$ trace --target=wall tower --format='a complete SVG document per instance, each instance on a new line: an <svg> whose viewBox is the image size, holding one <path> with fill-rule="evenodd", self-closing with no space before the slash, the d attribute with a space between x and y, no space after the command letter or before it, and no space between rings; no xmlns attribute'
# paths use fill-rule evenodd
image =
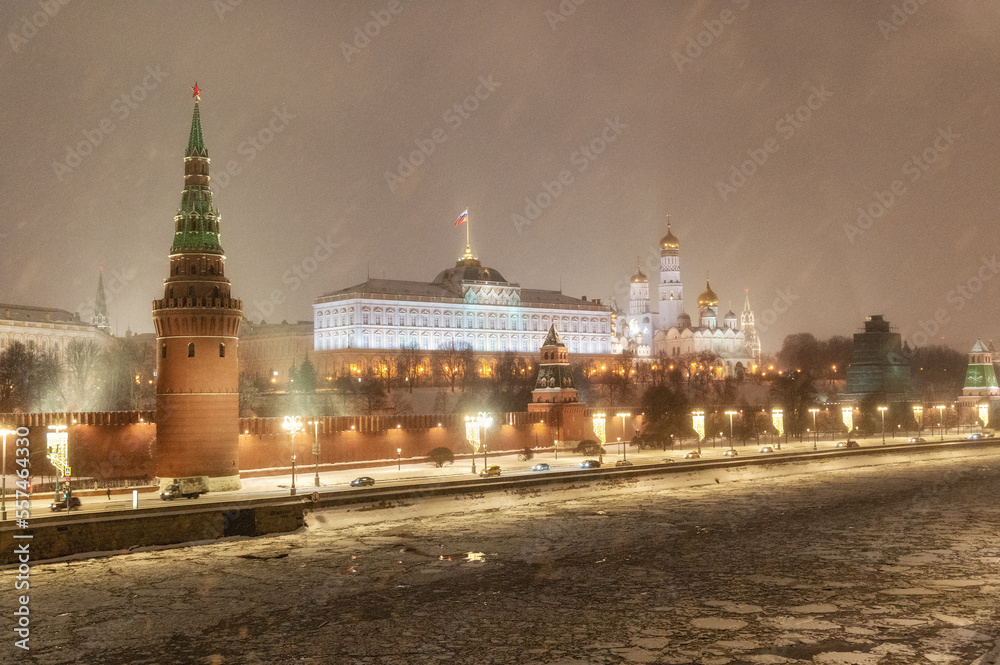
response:
<svg viewBox="0 0 1000 665"><path fill-rule="evenodd" d="M157 335L157 417L156 467L161 487L177 477L206 476L210 492L240 489L238 451L239 431L237 342L242 313L241 301L231 298L230 283L224 273L225 258L220 239L220 217L209 186L209 157L203 141L199 107L200 91L195 84L193 117L184 164L184 186L180 208L174 218L174 234L163 298L153 301L153 320Z"/></svg>

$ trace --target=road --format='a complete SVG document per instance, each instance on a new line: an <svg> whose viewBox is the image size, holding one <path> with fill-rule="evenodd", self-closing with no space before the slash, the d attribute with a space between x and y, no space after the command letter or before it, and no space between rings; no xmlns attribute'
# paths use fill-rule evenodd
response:
<svg viewBox="0 0 1000 665"><path fill-rule="evenodd" d="M351 492L350 481L360 476L374 477L378 489L472 479L471 460L463 460L439 469L423 461L364 469L349 469L320 472L320 486L315 486L315 473L308 465L300 466L296 478L297 494L307 495L313 492ZM177 499L171 504L175 507L196 506L201 504L289 496L292 479L290 474L243 479L243 490L208 494L195 500ZM499 464L503 470L503 477L533 476L532 465L543 461L551 466L549 473L578 471L580 462L589 457L564 453L557 455L549 453L527 461L518 460L515 455L490 456L486 458L489 464ZM836 450L834 441L821 442L792 440L788 442L766 441L733 445L739 459L755 459L790 453L810 454L814 451L821 453ZM628 460L637 466L662 463L665 459L684 466L699 463L685 458L685 454L699 449L693 447L644 451L626 450L619 444L607 443L603 467L613 467L618 460ZM72 510L73 514L102 514L133 509L132 494L113 494L109 499L104 493L93 494L77 493L82 502L81 508ZM51 494L44 494L30 500L32 520L65 515L65 511L50 512ZM705 461L731 459L723 456L731 447L720 438L717 444L707 440L700 448L701 459ZM136 508L158 508L166 505L155 491L140 491L137 498ZM885 446L876 438L860 439L860 444L864 449L907 447L906 438L888 439ZM478 456L476 464L477 471L484 468L484 456ZM763 445L771 446L773 453L758 453ZM13 507L8 501L8 517L13 517ZM965 438L947 440L959 442ZM938 439L927 439L932 444Z"/></svg>
<svg viewBox="0 0 1000 665"><path fill-rule="evenodd" d="M32 566L32 659L39 664L278 663L421 665L426 663L548 665L635 663L694 663L713 665L756 663L847 663L852 664L969 663L997 645L1000 618L1000 451L986 450L947 459L905 459L897 464L822 470L779 478L753 477L755 467L743 467L741 481L679 486L680 474L579 481L517 491L422 499L392 504L333 508L309 514L307 529L284 536L234 540L99 559ZM10 618L3 616L0 629L9 633Z"/></svg>

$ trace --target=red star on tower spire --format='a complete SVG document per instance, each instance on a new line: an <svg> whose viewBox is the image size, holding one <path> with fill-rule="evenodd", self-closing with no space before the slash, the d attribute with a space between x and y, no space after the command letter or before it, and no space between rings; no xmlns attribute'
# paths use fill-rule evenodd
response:
<svg viewBox="0 0 1000 665"><path fill-rule="evenodd" d="M196 82L195 84L192 88L193 92L193 96L195 99L200 101L200 93L201 91Z"/></svg>

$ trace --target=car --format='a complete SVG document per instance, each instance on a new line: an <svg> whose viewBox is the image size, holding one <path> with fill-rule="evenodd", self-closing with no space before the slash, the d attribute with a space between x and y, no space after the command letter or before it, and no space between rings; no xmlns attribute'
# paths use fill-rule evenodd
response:
<svg viewBox="0 0 1000 665"><path fill-rule="evenodd" d="M973 433L968 436L968 439L972 440L976 440L980 439L987 438L984 434L978 433Z"/></svg>
<svg viewBox="0 0 1000 665"><path fill-rule="evenodd" d="M69 499L63 498L50 504L50 508L53 512L64 509L70 510L81 507L81 501L79 497L71 496ZM67 505L67 500L68 502L68 508Z"/></svg>
<svg viewBox="0 0 1000 665"><path fill-rule="evenodd" d="M661 461L661 463L674 463L675 461L674 459L670 458L663 458Z"/></svg>
<svg viewBox="0 0 1000 665"><path fill-rule="evenodd" d="M690 451L684 455L685 460L686 459L700 459L702 454L698 451Z"/></svg>
<svg viewBox="0 0 1000 665"><path fill-rule="evenodd" d="M357 487L372 486L375 484L375 480L370 477L358 477L350 482L350 487Z"/></svg>
<svg viewBox="0 0 1000 665"><path fill-rule="evenodd" d="M858 448L860 447L857 441L841 441L836 444L835 448Z"/></svg>
<svg viewBox="0 0 1000 665"><path fill-rule="evenodd" d="M730 457L734 457L738 455L738 452L734 449L731 449L724 451L723 456Z"/></svg>
<svg viewBox="0 0 1000 665"><path fill-rule="evenodd" d="M763 446L757 451L760 453L773 453L775 449L771 446Z"/></svg>
<svg viewBox="0 0 1000 665"><path fill-rule="evenodd" d="M491 465L491 466L482 470L479 475L484 478L501 475L501 467L498 465Z"/></svg>
<svg viewBox="0 0 1000 665"><path fill-rule="evenodd" d="M922 438L917 437L913 437L908 440L908 442L913 443L922 443L926 442L926 440Z"/></svg>
<svg viewBox="0 0 1000 665"><path fill-rule="evenodd" d="M602 465L600 461L591 459L592 460L585 460L579 464L582 469L598 468Z"/></svg>
<svg viewBox="0 0 1000 665"><path fill-rule="evenodd" d="M615 462L615 466L618 467L629 467L634 465L631 461L622 459L624 460L618 460Z"/></svg>
<svg viewBox="0 0 1000 665"><path fill-rule="evenodd" d="M531 467L531 470L535 472L548 471L550 470L550 465L546 463L537 463Z"/></svg>

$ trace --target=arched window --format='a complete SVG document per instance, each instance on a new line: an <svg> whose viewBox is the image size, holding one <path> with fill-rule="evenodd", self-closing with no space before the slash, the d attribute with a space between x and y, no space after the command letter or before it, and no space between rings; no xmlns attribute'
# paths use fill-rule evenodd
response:
<svg viewBox="0 0 1000 665"><path fill-rule="evenodd" d="M214 266L210 266L209 270L209 274L214 275L215 273L215 268Z"/></svg>
<svg viewBox="0 0 1000 665"><path fill-rule="evenodd" d="M224 359L225 355L225 344L220 342L219 347L219 357Z"/></svg>
<svg viewBox="0 0 1000 665"><path fill-rule="evenodd" d="M190 274L194 275L195 274L196 274L197 269L195 265L192 265L190 269Z"/></svg>
<svg viewBox="0 0 1000 665"><path fill-rule="evenodd" d="M167 357L167 348L166 344L163 344L161 348L161 355L162 359Z"/></svg>
<svg viewBox="0 0 1000 665"><path fill-rule="evenodd" d="M195 346L193 342L188 344L188 357L194 357L195 355Z"/></svg>

